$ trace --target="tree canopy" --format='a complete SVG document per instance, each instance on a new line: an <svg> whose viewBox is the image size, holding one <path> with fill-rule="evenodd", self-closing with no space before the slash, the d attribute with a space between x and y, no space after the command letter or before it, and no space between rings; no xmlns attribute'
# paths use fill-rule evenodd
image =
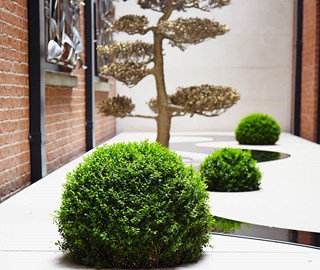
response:
<svg viewBox="0 0 320 270"><path fill-rule="evenodd" d="M163 40L167 40L171 45L183 51L190 45L196 45L210 39L223 35L229 31L227 27L212 19L198 17L170 19L173 11L184 12L193 8L206 12L228 5L231 0L137 0L138 4L141 8L163 13L155 24L151 24L146 16L130 14L119 17L110 25L109 31L116 32L123 32L130 35L153 33L153 43L149 43L139 40L134 41L116 42L109 45L97 47L98 52L110 59L110 63L102 67L100 71L104 75L112 77L130 87L137 85L145 76L154 75L157 96L149 101L148 104L154 115L138 115L133 113L135 106L130 98L123 96L112 97L101 103L99 107L100 112L106 116L127 117L139 117L155 119L157 123L157 140L167 147L170 137L171 117L187 115L192 116L196 114L210 117L219 115L235 104L240 98L240 94L232 88L205 84L199 86L181 87L174 93L169 95L166 88L165 81Z"/></svg>
<svg viewBox="0 0 320 270"><path fill-rule="evenodd" d="M215 8L220 8L229 4L230 4L231 0L177 0L173 1L165 0L138 0L138 4L139 4L141 8L146 9L151 9L151 10L160 12L165 13L167 10L169 5L172 10L182 11L186 11L186 10L191 8L195 8L199 9L203 11L210 11ZM168 6L168 2L170 2L169 4Z"/></svg>

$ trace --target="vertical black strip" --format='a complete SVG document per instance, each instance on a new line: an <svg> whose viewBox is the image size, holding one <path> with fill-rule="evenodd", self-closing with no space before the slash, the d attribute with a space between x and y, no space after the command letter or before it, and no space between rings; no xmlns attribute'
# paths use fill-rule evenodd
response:
<svg viewBox="0 0 320 270"><path fill-rule="evenodd" d="M44 24L45 26L44 13L44 1L40 1L28 0L28 36L29 56L28 60L29 62L29 86L30 126L29 141L30 139L30 152L31 174L31 183L36 182L47 174L46 162L45 129L45 72L44 68L45 64L45 31Z"/></svg>
<svg viewBox="0 0 320 270"><path fill-rule="evenodd" d="M92 149L95 145L94 130L94 45L93 40L94 42L93 34L94 21L93 10L94 12L93 4L93 0L89 0L85 2L85 64L87 68L85 72L86 97L86 150L88 151Z"/></svg>
<svg viewBox="0 0 320 270"><path fill-rule="evenodd" d="M294 230L290 230L288 234L288 238L289 242L298 243L298 231Z"/></svg>
<svg viewBox="0 0 320 270"><path fill-rule="evenodd" d="M302 66L302 50L303 44L302 40L303 28L303 0L297 0L296 3L296 39L295 72L295 76L294 111L294 134L298 136L300 136L300 131L301 105L301 88Z"/></svg>

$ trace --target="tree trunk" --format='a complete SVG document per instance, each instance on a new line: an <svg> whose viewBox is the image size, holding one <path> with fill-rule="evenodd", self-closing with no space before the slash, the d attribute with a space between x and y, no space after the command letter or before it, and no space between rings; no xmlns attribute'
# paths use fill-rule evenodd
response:
<svg viewBox="0 0 320 270"><path fill-rule="evenodd" d="M155 77L157 94L157 102L158 114L156 119L157 121L157 142L168 148L169 145L170 133L172 113L168 106L168 96L166 90L164 75L163 47L163 37L162 33L157 31L157 29L153 29L154 43L154 66L153 73ZM158 24L162 21L167 21L173 11L172 1L170 0L166 2L166 10L163 16L159 19Z"/></svg>
<svg viewBox="0 0 320 270"><path fill-rule="evenodd" d="M155 57L154 64L155 62L154 70L154 74L156 83L157 97L157 105L158 109L157 124L157 141L164 146L167 147L169 146L170 133L171 121L171 116L172 118L171 112L168 107L168 97L166 91L164 76L163 57L163 51L162 44L163 38L161 33L154 32L154 53Z"/></svg>
<svg viewBox="0 0 320 270"><path fill-rule="evenodd" d="M157 118L157 137L156 141L163 145L163 146L168 147L169 145L170 136L171 120L171 115L167 113L167 114L158 112L160 113L159 114Z"/></svg>

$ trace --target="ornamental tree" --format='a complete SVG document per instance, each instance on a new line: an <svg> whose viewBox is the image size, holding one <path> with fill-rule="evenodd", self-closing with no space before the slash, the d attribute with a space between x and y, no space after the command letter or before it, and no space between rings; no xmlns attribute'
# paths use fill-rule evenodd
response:
<svg viewBox="0 0 320 270"><path fill-rule="evenodd" d="M160 17L154 25L150 24L147 17L143 15L125 15L115 20L110 26L108 30L114 32L124 32L130 35L138 34L145 35L151 32L153 36L153 43L144 42L139 40L135 41L119 42L97 48L98 52L111 60L109 64L102 67L100 71L103 75L113 77L130 87L137 85L144 78L150 75L155 78L156 97L151 99L148 104L153 113L149 115L141 115L132 113L135 107L130 98L120 95L108 99L99 104L99 112L106 116L125 117L138 117L154 119L157 124L157 141L166 147L169 145L170 131L172 117L197 114L209 117L218 116L236 103L240 98L239 93L230 87L226 87L204 84L199 86L181 87L173 94L168 94L165 83L164 60L164 51L163 47L165 41L183 51L190 45L195 45L224 34L229 31L227 27L213 20L205 18L184 18L170 19L174 11L185 12L189 9L194 8L205 12L209 12L216 8L220 8L229 4L231 0L137 0L138 5L143 9L148 9L160 13Z"/></svg>

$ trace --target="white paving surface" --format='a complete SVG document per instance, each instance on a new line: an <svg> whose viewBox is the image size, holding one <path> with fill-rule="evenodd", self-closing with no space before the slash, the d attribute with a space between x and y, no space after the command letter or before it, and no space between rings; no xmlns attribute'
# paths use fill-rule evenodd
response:
<svg viewBox="0 0 320 270"><path fill-rule="evenodd" d="M258 163L263 174L262 183L262 188L258 191L253 192L229 193L223 193L217 192L211 193L212 210L216 215L256 224L296 230L302 230L316 232L320 232L320 218L318 206L320 205L320 175L319 171L320 161L320 145L316 144L288 134L282 134L281 138L276 146L270 146L250 147L254 149L271 150L286 153L292 156L282 160ZM217 143L212 142L207 145L218 147L224 145L221 142ZM233 147L239 147L238 143L228 143Z"/></svg>
<svg viewBox="0 0 320 270"><path fill-rule="evenodd" d="M320 184L318 169L320 162L320 146L289 134L282 134L278 145L265 147L255 145L254 149L273 150L291 154L290 158L272 162L258 163L263 173L262 189L254 192L234 193L211 193L212 210L215 215L256 224L306 231L320 232L320 217L318 209L320 202L319 190ZM59 208L60 202L61 186L64 182L66 172L71 171L83 158L79 158L47 176L40 181L17 194L0 205L0 269L91 269L75 265L67 260L54 243L59 239L57 228L53 223L52 213ZM196 264L178 267L172 269L212 269L217 266L226 269L233 266L239 269L268 269L272 267L290 269L320 269L320 250L285 244L232 237L214 235L212 239L214 247L206 250L205 254L202 260ZM225 146L240 147L235 141L220 142L209 140L205 136L213 133L189 133L199 138L187 138L179 133L171 138L176 141L192 141L206 147L221 147ZM121 133L107 143L113 143L118 141L139 140L147 138L154 139L155 135L151 133ZM190 157L200 162L206 155L187 152L181 152L184 157ZM232 135L232 133L214 133L221 135Z"/></svg>

